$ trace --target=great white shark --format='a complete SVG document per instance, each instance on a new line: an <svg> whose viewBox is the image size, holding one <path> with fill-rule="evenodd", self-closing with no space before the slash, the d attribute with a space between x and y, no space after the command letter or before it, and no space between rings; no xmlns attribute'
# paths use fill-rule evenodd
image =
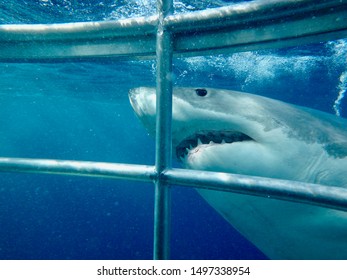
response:
<svg viewBox="0 0 347 280"><path fill-rule="evenodd" d="M264 97L241 92L208 88L173 88L173 115L172 130L173 148L177 158L185 168L268 177L328 185L347 188L347 120L312 109L297 106ZM207 190L197 190L226 220L270 258L275 259L347 259L347 212L340 211L321 207L246 195ZM133 108L139 118L150 133L154 134L156 106L155 88L141 87L130 90L129 97Z"/></svg>

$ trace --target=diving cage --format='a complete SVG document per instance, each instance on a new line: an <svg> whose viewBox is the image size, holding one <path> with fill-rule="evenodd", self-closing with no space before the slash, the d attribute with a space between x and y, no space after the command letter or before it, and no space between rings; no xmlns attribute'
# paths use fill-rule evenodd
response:
<svg viewBox="0 0 347 280"><path fill-rule="evenodd" d="M13 158L0 158L0 172L19 172L57 174L72 176L87 176L147 182L153 182L155 186L154 233L153 259L168 259L170 255L170 185L176 185L225 191L317 205L323 207L347 211L347 190L342 188L284 180L246 176L234 174L172 168L171 147L172 93L172 82L169 77L172 70L172 56L197 56L214 53L228 53L286 47L332 40L347 38L347 0L327 0L323 1L307 0L259 0L195 12L180 14L173 14L173 0L157 0L157 14L149 17L133 18L111 21L56 24L0 25L0 62L49 62L100 59L106 58L123 59L140 59L157 58L157 105L155 166L144 165L47 159Z"/></svg>

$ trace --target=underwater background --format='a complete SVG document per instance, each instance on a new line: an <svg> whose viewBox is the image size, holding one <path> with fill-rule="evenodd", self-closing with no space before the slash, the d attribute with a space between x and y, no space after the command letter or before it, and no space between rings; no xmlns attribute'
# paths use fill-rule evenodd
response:
<svg viewBox="0 0 347 280"><path fill-rule="evenodd" d="M133 112L128 99L128 89L140 86L155 86L156 61L110 61L55 63L0 63L0 157L46 158L144 164L154 164L154 139L149 136ZM150 184L104 179L9 173L0 173L0 259L152 259L154 186ZM343 117L347 117L347 105L344 95L347 88L347 39L285 49L220 55L174 59L174 86L214 87L245 91L320 110ZM172 187L172 224L171 259L267 259L264 255L240 235L191 188ZM46 0L0 1L0 24L23 23L54 23L119 19L137 16L147 16L155 13L155 0L60 1ZM227 5L241 1L175 1L175 12L180 13Z"/></svg>

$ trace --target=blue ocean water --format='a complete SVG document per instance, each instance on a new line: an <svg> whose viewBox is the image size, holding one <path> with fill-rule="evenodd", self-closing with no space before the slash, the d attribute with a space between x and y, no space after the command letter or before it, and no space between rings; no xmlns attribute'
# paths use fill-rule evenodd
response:
<svg viewBox="0 0 347 280"><path fill-rule="evenodd" d="M154 140L149 136L132 111L127 95L130 88L155 85L155 61L110 61L105 62L59 63L0 63L0 157L11 157L49 158L146 164L154 164ZM0 259L151 259L153 236L153 185L104 179L67 177L46 175L0 173ZM188 58L174 60L174 83L178 86L206 86L246 91L340 115L346 116L347 106L344 94L347 88L347 39L300 47L256 52ZM241 236L192 189L173 186L172 203L172 241L171 258L176 259L262 259L266 257ZM155 1L68 1L39 0L35 1L12 1L0 4L0 20L1 24L16 23L45 23L117 19L132 16L145 16L155 12ZM175 3L177 12L185 12L229 4L236 1L182 1Z"/></svg>

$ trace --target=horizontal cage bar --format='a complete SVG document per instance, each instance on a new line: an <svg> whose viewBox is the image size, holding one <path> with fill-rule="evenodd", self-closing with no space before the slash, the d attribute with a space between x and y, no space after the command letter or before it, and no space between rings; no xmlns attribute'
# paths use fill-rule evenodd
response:
<svg viewBox="0 0 347 280"><path fill-rule="evenodd" d="M225 7L184 14L173 15L166 17L163 23L164 27L172 33L174 43L173 50L174 54L191 56L225 52L238 52L242 51L284 47L337 39L347 37L347 0L316 1L312 0L271 0L267 1L253 1ZM158 15L146 18L139 18L114 21L38 25L0 25L0 61L57 61L105 58L140 59L154 58L156 47L156 30L158 23Z"/></svg>
<svg viewBox="0 0 347 280"><path fill-rule="evenodd" d="M343 188L276 179L241 175L226 173L171 168L164 171L160 176L160 180L169 184L173 184L198 188L261 196L263 197L279 199L321 206L339 210L347 211L347 190ZM149 182L157 181L159 176L155 171L155 166L128 164L76 161L45 159L11 158L0 158L0 172L16 172L35 173L52 174L72 176L91 176L96 177Z"/></svg>
<svg viewBox="0 0 347 280"><path fill-rule="evenodd" d="M157 177L153 166L129 164L98 162L76 161L66 160L44 159L16 158L8 158L0 157L0 172L14 172L37 173L79 176L91 176L103 178L109 178L131 180L137 180L145 182L151 182Z"/></svg>

